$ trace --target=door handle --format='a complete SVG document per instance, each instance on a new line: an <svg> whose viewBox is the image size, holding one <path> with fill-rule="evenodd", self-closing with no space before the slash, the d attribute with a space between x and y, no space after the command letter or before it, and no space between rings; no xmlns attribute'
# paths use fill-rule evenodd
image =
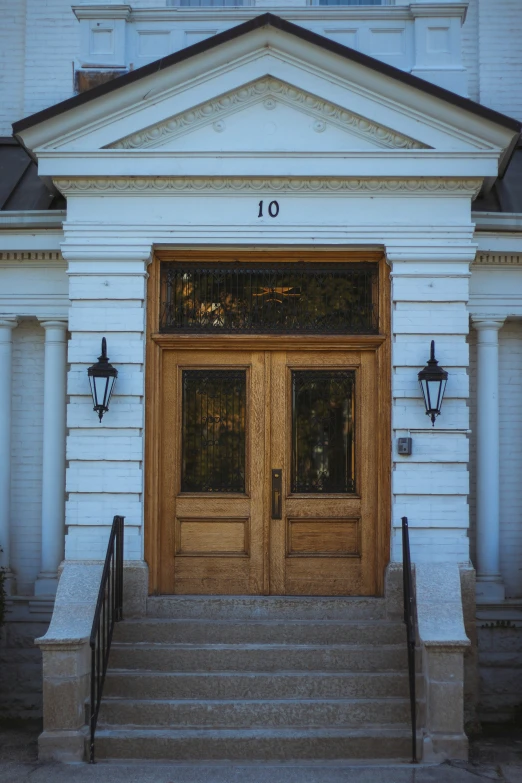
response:
<svg viewBox="0 0 522 783"><path fill-rule="evenodd" d="M282 519L282 469L272 469L272 504L271 515L273 519Z"/></svg>

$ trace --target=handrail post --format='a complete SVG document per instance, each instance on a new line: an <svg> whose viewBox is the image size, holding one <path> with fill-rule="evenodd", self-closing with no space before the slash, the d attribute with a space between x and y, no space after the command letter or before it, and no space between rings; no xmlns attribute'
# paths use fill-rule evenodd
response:
<svg viewBox="0 0 522 783"><path fill-rule="evenodd" d="M416 642L415 623L415 608L411 564L408 521L407 517L402 517L402 543L403 565L403 585L404 619L406 627L409 683L412 741L412 763L418 763L416 741L416 694L415 646Z"/></svg>
<svg viewBox="0 0 522 783"><path fill-rule="evenodd" d="M122 619L123 591L123 554L124 516L114 516L112 524L91 631L90 637L91 659L90 743L89 750L89 763L95 764L95 733L105 678L107 670L114 624Z"/></svg>

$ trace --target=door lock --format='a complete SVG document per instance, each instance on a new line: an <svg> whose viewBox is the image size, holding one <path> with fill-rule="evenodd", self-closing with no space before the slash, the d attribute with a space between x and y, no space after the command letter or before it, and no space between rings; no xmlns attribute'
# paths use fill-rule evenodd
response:
<svg viewBox="0 0 522 783"><path fill-rule="evenodd" d="M272 469L272 511L271 515L273 519L282 519L282 469Z"/></svg>

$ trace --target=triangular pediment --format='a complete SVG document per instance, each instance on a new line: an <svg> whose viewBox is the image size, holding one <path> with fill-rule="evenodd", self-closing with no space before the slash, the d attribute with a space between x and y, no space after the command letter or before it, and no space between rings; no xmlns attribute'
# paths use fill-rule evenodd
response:
<svg viewBox="0 0 522 783"><path fill-rule="evenodd" d="M350 110L274 77L267 76L235 89L125 137L109 145L110 149L156 149L175 150L187 147L194 150L215 148L226 149L323 149L327 148L350 149L426 149L428 145ZM328 131L327 140L317 138ZM216 142L216 134L220 134L220 140Z"/></svg>
<svg viewBox="0 0 522 783"><path fill-rule="evenodd" d="M496 176L498 162L507 161L518 134L515 121L285 21L267 14L121 77L15 124L14 131L27 149L34 150L43 176L243 176L247 175L322 176Z"/></svg>

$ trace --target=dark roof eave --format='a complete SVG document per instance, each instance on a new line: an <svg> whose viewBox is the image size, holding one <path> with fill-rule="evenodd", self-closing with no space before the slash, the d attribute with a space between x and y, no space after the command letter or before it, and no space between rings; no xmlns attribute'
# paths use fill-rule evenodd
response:
<svg viewBox="0 0 522 783"><path fill-rule="evenodd" d="M18 121L13 124L14 135L36 125L135 82L214 48L260 28L270 26L295 36L305 41L399 81L508 129L520 133L522 129L522 123L473 101L352 49L299 26L271 13L267 12L248 21L128 73L84 93L77 95Z"/></svg>

